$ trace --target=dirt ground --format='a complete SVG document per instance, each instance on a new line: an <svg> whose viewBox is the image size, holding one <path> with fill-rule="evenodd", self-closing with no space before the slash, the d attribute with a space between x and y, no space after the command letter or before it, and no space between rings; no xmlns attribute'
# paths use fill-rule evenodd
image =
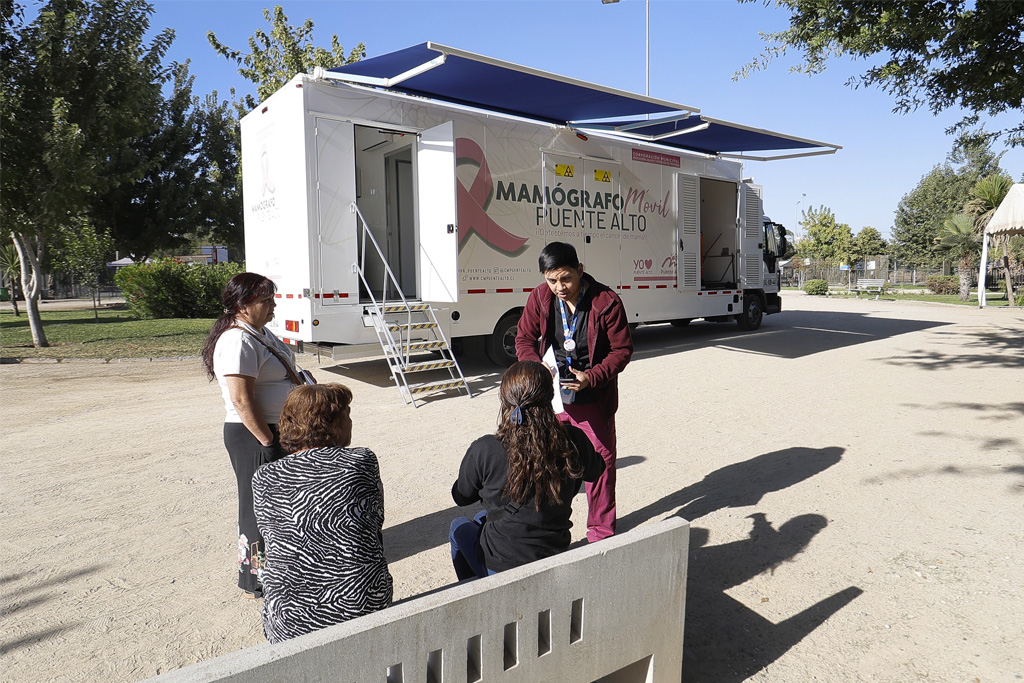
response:
<svg viewBox="0 0 1024 683"><path fill-rule="evenodd" d="M684 330L655 325L635 331L636 356L621 378L622 398L618 416L620 533L676 513L692 521L683 681L1011 681L1024 679L1024 318L1020 311L881 301L821 299L786 293L784 314L769 317L759 332L742 334L734 325L695 323ZM8 557L0 571L0 680L134 681L262 642L258 603L243 599L235 584L235 482L220 439L223 410L218 392L193 359L5 365L0 368L2 410L0 521ZM380 359L339 363L303 358L321 381L339 380L354 388L354 443L377 451L386 493L385 541L398 599L452 582L445 531L457 512L448 493L466 445L495 426L499 372L475 356L463 363L476 397L440 397L416 409L403 405ZM574 539L584 534L585 498L576 499Z"/></svg>

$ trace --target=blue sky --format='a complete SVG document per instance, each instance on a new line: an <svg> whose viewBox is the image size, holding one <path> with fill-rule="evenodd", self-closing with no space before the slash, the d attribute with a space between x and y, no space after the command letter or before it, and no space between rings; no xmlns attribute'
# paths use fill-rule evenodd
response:
<svg viewBox="0 0 1024 683"><path fill-rule="evenodd" d="M848 88L844 81L867 68L864 61L836 60L824 74L811 77L788 72L796 56L734 83L731 75L760 53L764 44L758 33L785 29L787 14L758 2L741 5L733 0L650 0L650 95L700 108L705 115L844 146L836 155L770 162L746 162L745 174L764 186L766 214L793 228L800 209L824 204L856 232L869 225L888 235L897 204L935 164L943 162L953 142L943 131L961 116L953 110L936 117L924 110L907 115L892 114L893 100L881 91ZM645 87L645 0L625 0L606 6L598 0L472 0L437 2L425 0L330 0L295 2L280 1L292 26L310 18L315 22L314 42L327 47L333 33L347 50L362 41L371 57L429 40L567 76L640 93ZM190 59L199 95L216 89L225 99L231 86L244 93L255 89L238 75L236 67L215 53L206 40L206 31L213 31L223 43L242 50L256 28L268 28L261 10L274 4L247 0L156 0L152 29L173 28L177 36L168 58L178 61ZM1024 150L1015 149L1003 156L1002 165L1016 180L1024 173ZM1003 117L1004 126L1020 116Z"/></svg>

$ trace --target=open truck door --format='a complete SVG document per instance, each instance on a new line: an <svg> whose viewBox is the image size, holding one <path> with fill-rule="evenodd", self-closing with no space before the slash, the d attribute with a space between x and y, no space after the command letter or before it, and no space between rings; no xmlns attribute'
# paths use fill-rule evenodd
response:
<svg viewBox="0 0 1024 683"><path fill-rule="evenodd" d="M314 249L312 282L315 286L314 299L318 306L329 306L350 303L358 294L357 276L351 267L339 267L340 263L350 265L358 262L357 217L350 207L357 197L355 173L354 128L351 123L322 118L316 118L316 187L318 239Z"/></svg>
<svg viewBox="0 0 1024 683"><path fill-rule="evenodd" d="M422 301L453 302L458 301L458 232L456 210L456 160L453 122L448 122L422 132L417 145L417 196L419 241L419 294Z"/></svg>

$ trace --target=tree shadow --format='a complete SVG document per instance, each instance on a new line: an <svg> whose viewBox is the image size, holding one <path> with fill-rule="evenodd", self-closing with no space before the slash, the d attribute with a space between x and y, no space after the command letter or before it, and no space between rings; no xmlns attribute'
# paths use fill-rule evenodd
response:
<svg viewBox="0 0 1024 683"><path fill-rule="evenodd" d="M633 331L634 359L655 357L698 348L715 347L739 352L793 359L859 344L867 343L950 324L936 321L883 318L864 313L820 311L793 311L781 316L768 316L759 331L743 332L730 323L695 322L684 328L676 328L666 324L644 325Z"/></svg>
<svg viewBox="0 0 1024 683"><path fill-rule="evenodd" d="M940 333L939 342L955 346L956 350L946 353L933 350L914 351L903 355L875 359L891 365L908 366L923 370L934 371L955 368L979 368L990 367L1010 369L1024 368L1024 345L1021 340L1024 333L1020 327L993 327L960 328Z"/></svg>
<svg viewBox="0 0 1024 683"><path fill-rule="evenodd" d="M748 539L715 546L707 546L709 531L701 528L692 528L687 586L683 670L683 683L738 683L746 680L777 659L864 591L852 586L830 596L778 623L774 623L726 594L726 590L739 585L766 571L770 571L800 554L828 524L822 515L808 514L797 516L775 529L762 512L748 516L754 521Z"/></svg>
<svg viewBox="0 0 1024 683"><path fill-rule="evenodd" d="M10 641L0 641L0 656L3 656L22 648L53 637L69 630L77 626L79 621L71 624L55 627L29 634L17 639Z"/></svg>
<svg viewBox="0 0 1024 683"><path fill-rule="evenodd" d="M844 449L839 447L817 448L793 447L756 456L746 461L728 465L708 474L700 481L685 487L620 518L617 524L617 532L624 532L660 515L671 512L688 520L693 520L723 508L745 507L757 504L765 494L785 489L840 462Z"/></svg>

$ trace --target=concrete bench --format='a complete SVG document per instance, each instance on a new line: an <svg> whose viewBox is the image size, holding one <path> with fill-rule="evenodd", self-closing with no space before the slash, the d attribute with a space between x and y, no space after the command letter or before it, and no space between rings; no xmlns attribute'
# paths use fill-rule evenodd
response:
<svg viewBox="0 0 1024 683"><path fill-rule="evenodd" d="M883 289L886 281L883 279L859 278L851 290L856 292L859 299L860 292L875 293L875 299L878 300Z"/></svg>
<svg viewBox="0 0 1024 683"><path fill-rule="evenodd" d="M625 683L630 682L677 683L681 680L689 523L677 516L512 570L401 602L387 609L275 645L265 643L156 677L160 683L206 682L259 683L277 681L380 683L534 683L538 681Z"/></svg>

